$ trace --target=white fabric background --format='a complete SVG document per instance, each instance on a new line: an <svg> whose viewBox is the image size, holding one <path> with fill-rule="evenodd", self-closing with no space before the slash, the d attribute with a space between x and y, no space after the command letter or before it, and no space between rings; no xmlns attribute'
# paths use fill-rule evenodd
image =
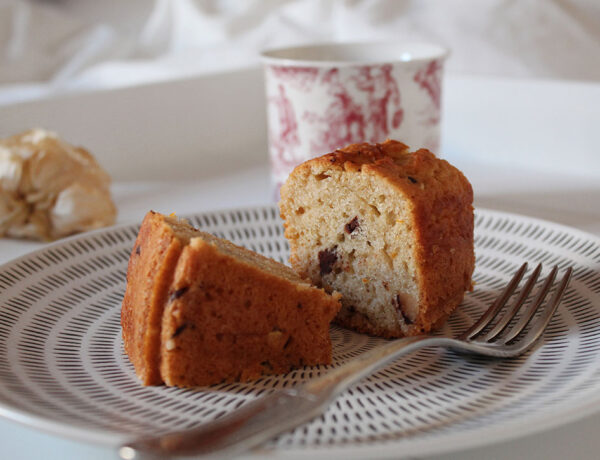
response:
<svg viewBox="0 0 600 460"><path fill-rule="evenodd" d="M592 0L208 0L0 0L0 105L76 90L118 87L256 65L259 50L269 47L310 42L397 39L434 41L451 48L452 54L447 66L448 72L516 77L551 78L600 81L600 1Z"/></svg>

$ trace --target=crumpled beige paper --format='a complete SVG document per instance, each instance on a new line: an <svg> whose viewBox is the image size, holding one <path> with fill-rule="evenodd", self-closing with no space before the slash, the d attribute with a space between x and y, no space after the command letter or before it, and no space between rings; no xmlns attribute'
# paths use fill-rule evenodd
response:
<svg viewBox="0 0 600 460"><path fill-rule="evenodd" d="M110 178L90 153L80 147L75 147L61 140L55 133L41 129L35 129L4 139L0 139L0 236L46 240L52 240L76 233L115 224L116 208L109 193Z"/></svg>

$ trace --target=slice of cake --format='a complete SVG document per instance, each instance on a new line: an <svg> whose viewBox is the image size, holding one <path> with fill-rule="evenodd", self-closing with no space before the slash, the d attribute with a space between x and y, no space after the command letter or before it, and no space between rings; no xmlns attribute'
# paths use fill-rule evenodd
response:
<svg viewBox="0 0 600 460"><path fill-rule="evenodd" d="M339 294L331 295L303 280L289 267L192 227L187 221L151 212L145 216L129 261L126 292L123 301L121 319L125 349L139 377L145 385L161 384L184 386L207 385L224 381L245 381L257 378L263 374L282 373L303 365L327 364L331 362L330 323L339 309Z"/></svg>
<svg viewBox="0 0 600 460"><path fill-rule="evenodd" d="M418 334L439 326L460 303L466 290L471 289L471 277L474 267L472 187L462 173L453 166L424 149L409 153L407 145L389 140L381 144L355 144L301 164L291 174L281 189L280 208L291 250L290 263L298 273L327 290L342 292L342 307L335 322L359 331L390 338Z"/></svg>

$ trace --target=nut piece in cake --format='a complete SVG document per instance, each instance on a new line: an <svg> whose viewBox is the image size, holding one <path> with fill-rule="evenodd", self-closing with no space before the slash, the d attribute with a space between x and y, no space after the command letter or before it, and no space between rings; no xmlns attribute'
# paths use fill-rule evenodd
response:
<svg viewBox="0 0 600 460"><path fill-rule="evenodd" d="M336 291L342 293L342 308L336 319L339 324L364 332L385 337L396 337L419 334L441 325L463 298L465 291L471 289L471 277L474 267L472 187L458 169L424 149L411 153L405 144L389 140L381 144L355 144L301 164L293 171L281 189L280 209L291 250L290 263L300 275L331 292Z"/></svg>
<svg viewBox="0 0 600 460"><path fill-rule="evenodd" d="M90 153L82 148L73 146L63 141L54 133L40 129L35 129L4 139L0 140L0 236L48 240L55 239L79 232L115 224L116 210L110 194L110 178Z"/></svg>
<svg viewBox="0 0 600 460"><path fill-rule="evenodd" d="M327 364L331 362L330 323L340 308L339 294L330 295L301 278L289 267L192 227L184 220L151 212L145 217L130 257L121 319L125 349L139 377L145 385L161 384L184 386L208 385L225 381L245 381L257 378L263 374L282 373L303 365Z"/></svg>

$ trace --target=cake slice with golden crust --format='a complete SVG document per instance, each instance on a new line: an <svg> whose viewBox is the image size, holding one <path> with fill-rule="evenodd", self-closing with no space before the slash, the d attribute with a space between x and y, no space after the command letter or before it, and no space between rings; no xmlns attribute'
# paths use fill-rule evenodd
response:
<svg viewBox="0 0 600 460"><path fill-rule="evenodd" d="M472 187L458 169L424 149L412 153L400 142L388 140L382 144L355 144L301 164L293 171L281 189L280 209L291 250L290 264L303 277L307 277L330 292L334 290L342 294L342 308L336 319L339 324L364 332L385 337L397 337L427 332L441 324L462 301L465 291L470 289L474 265Z"/></svg>
<svg viewBox="0 0 600 460"><path fill-rule="evenodd" d="M144 219L130 258L127 277L127 287L122 307L122 324L125 349L139 377L145 385L161 384L184 386L207 385L224 381L245 381L257 378L263 374L282 373L303 365L326 364L331 363L331 346L329 324L340 308L339 295L330 295L304 281L289 267L192 227L186 221L151 212Z"/></svg>

